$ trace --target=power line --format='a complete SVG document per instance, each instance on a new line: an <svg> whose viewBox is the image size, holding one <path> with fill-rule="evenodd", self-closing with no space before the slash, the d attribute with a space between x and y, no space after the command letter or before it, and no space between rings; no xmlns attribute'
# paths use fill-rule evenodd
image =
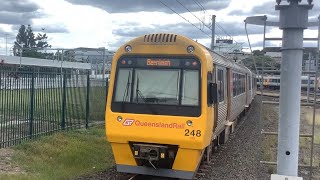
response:
<svg viewBox="0 0 320 180"><path fill-rule="evenodd" d="M207 25L199 18L185 6L178 0L175 0L183 7L196 18L202 23L202 25L210 29L211 28Z"/></svg>
<svg viewBox="0 0 320 180"><path fill-rule="evenodd" d="M210 18L211 15L202 4L202 3L197 0L193 0L203 12L207 13L209 16ZM226 35L233 39L231 35L217 22L216 23L217 27L223 31ZM238 42L234 40L237 44Z"/></svg>
<svg viewBox="0 0 320 180"><path fill-rule="evenodd" d="M167 7L169 9L173 12L178 15L190 24L192 25L199 30L205 34L209 37L211 38L211 35L210 35L203 30L204 29L199 28L194 24L180 14L166 4L164 3L160 0L160 3Z"/></svg>
<svg viewBox="0 0 320 180"><path fill-rule="evenodd" d="M205 23L204 20L201 19L197 16L188 8L178 0L175 1L178 3L191 14L200 22L202 26L201 25L199 29L194 23L193 23L186 18L181 15L181 14L177 12L166 4L160 0L161 3L173 12L178 15L190 24L192 25L205 34L209 37L211 38L212 36L205 32L202 27L205 27L211 30L212 30L213 26L215 25L224 33L237 44L239 43L235 40L233 38L221 25L217 22L214 24L211 23L211 26ZM200 10L204 12L206 14L203 16L209 15L210 18L212 16L201 3L197 0L193 0L193 1L200 9ZM216 35L216 37L221 38L220 36Z"/></svg>
<svg viewBox="0 0 320 180"><path fill-rule="evenodd" d="M233 39L231 35L217 22L216 23L216 24L218 27L219 28L228 36ZM235 42L236 42L236 41L235 40Z"/></svg>

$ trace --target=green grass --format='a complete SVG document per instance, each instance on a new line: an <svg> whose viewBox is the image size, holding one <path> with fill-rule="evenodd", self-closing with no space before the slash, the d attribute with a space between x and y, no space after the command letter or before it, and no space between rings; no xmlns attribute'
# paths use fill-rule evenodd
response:
<svg viewBox="0 0 320 180"><path fill-rule="evenodd" d="M62 113L62 97L63 93L61 87L60 89L56 88L57 89L36 89L34 92L34 118L39 119L51 121L60 121ZM18 117L21 119L27 119L30 113L30 109L31 95L30 90L5 90L0 92L0 123L5 121L11 117ZM75 119L84 121L86 116L86 88L66 88L66 119ZM105 97L106 91L106 87L90 87L90 96L89 100L90 106L90 111L89 120L104 120L106 98Z"/></svg>
<svg viewBox="0 0 320 180"><path fill-rule="evenodd" d="M104 120L105 118L105 113L106 95L106 87L92 87L90 90L90 119L93 120Z"/></svg>
<svg viewBox="0 0 320 180"><path fill-rule="evenodd" d="M19 174L1 174L0 172L0 179L3 180L32 180L36 179L36 177L31 175Z"/></svg>
<svg viewBox="0 0 320 180"><path fill-rule="evenodd" d="M91 128L87 130L83 129L59 133L55 134L55 135L43 137L35 141L24 143L15 147L15 152L12 158L14 163L26 171L27 175L23 174L17 175L0 175L0 179L7 176L13 179L68 179L83 175L92 173L110 168L113 164L113 161L111 147L107 142L105 136L105 132L103 128Z"/></svg>

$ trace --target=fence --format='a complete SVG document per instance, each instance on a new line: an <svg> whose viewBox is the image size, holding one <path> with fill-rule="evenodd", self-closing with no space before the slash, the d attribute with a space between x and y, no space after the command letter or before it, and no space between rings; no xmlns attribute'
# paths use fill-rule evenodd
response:
<svg viewBox="0 0 320 180"><path fill-rule="evenodd" d="M0 66L0 148L10 146L41 135L50 134L56 131L73 128L88 127L90 123L103 122L104 117L106 94L106 84L104 80L100 80L90 79L90 74L88 70L82 70L36 67L4 66Z"/></svg>

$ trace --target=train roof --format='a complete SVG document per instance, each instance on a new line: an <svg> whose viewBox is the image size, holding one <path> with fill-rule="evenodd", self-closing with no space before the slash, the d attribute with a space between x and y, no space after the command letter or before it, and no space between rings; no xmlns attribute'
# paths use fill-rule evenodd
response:
<svg viewBox="0 0 320 180"><path fill-rule="evenodd" d="M130 41L124 45L120 49L123 51L125 45L130 44L134 44L136 43L140 45L157 44L168 44L173 45L171 44L181 45L186 46L184 45L192 44L199 47L203 51L207 50L207 52L211 55L213 64L219 65L225 67L230 68L240 73L243 73L254 74L252 71L243 65L236 63L232 60L229 59L225 56L216 52L215 52L201 44L185 36L173 33L153 33L151 34L146 34L138 37Z"/></svg>
<svg viewBox="0 0 320 180"><path fill-rule="evenodd" d="M214 51L206 47L205 47L213 58L213 63L221 66L233 69L240 72L245 73L254 74L250 69L243 65L235 62L232 60L231 60L225 56Z"/></svg>

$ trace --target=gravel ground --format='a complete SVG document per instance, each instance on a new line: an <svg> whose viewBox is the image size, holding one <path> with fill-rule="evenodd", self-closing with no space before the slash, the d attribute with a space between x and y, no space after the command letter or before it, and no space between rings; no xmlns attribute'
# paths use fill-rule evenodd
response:
<svg viewBox="0 0 320 180"><path fill-rule="evenodd" d="M259 177L260 145L260 131L259 124L260 104L261 98L257 95L252 104L250 109L245 116L239 123L234 134L231 135L227 143L220 148L217 153L214 154L212 159L213 165L209 172L206 176L200 179L223 180L247 180L260 179Z"/></svg>
<svg viewBox="0 0 320 180"><path fill-rule="evenodd" d="M11 160L14 152L12 149L6 148L2 148L4 149L0 149L0 174L18 174L25 173L20 167L13 165Z"/></svg>

